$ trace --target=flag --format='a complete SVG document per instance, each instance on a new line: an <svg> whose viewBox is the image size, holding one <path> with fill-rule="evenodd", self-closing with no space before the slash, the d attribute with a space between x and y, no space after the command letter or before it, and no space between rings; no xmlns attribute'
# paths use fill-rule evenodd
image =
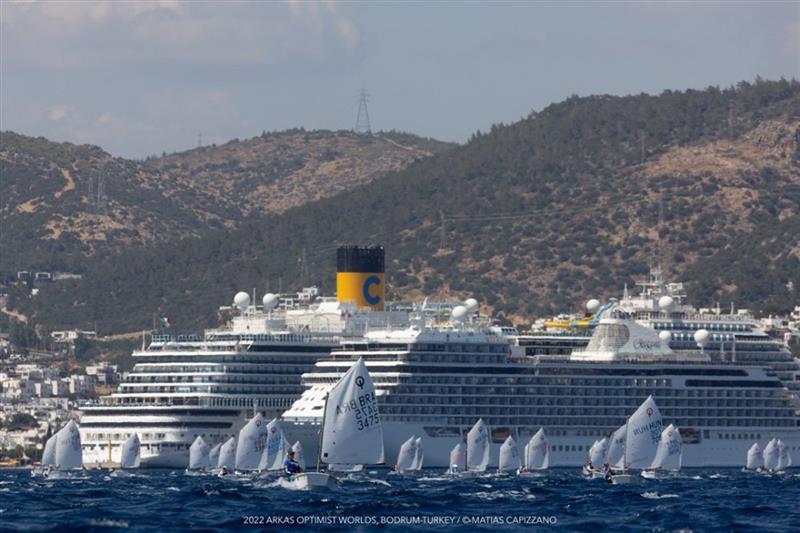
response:
<svg viewBox="0 0 800 533"><path fill-rule="evenodd" d="M168 328L172 326L172 321L166 316L160 316L159 319L162 328Z"/></svg>

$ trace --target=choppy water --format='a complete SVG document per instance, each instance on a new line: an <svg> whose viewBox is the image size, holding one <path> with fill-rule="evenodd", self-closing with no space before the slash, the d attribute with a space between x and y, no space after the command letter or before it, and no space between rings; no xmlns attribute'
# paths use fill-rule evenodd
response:
<svg viewBox="0 0 800 533"><path fill-rule="evenodd" d="M298 530L423 531L444 529L458 531L513 531L537 528L594 531L599 529L673 531L678 530L797 531L800 524L800 471L772 477L750 475L734 469L688 470L678 479L644 481L638 484L613 486L599 480L584 480L575 469L554 469L546 478L530 479L493 475L464 479L450 479L430 470L416 479L402 478L383 471L369 472L345 479L336 492L291 492L269 479L218 478L210 476L188 476L179 471L143 470L130 477L110 477L106 471L89 471L81 479L49 480L33 479L28 470L0 470L0 530L53 531L79 529L83 531L224 530L235 528L248 529ZM417 521L415 526L400 521Z"/></svg>

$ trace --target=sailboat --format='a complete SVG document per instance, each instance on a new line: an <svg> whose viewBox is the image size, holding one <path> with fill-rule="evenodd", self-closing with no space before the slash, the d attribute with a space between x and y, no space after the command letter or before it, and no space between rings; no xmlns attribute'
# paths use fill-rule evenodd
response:
<svg viewBox="0 0 800 533"><path fill-rule="evenodd" d="M522 468L518 474L523 477L537 477L542 475L549 467L549 445L544 428L540 428L532 437L524 448L524 464Z"/></svg>
<svg viewBox="0 0 800 533"><path fill-rule="evenodd" d="M490 457L490 434L488 428L481 418L479 419L467 434L466 459L466 473L473 474L480 474L486 471Z"/></svg>
<svg viewBox="0 0 800 533"><path fill-rule="evenodd" d="M300 441L296 441L291 448L295 455L295 460L300 466L303 471L306 469L306 464L304 455L304 451L302 445Z"/></svg>
<svg viewBox="0 0 800 533"><path fill-rule="evenodd" d="M787 446L779 439L777 444L778 448L778 462L776 470L777 472L781 472L787 468L791 467L792 463L792 459Z"/></svg>
<svg viewBox="0 0 800 533"><path fill-rule="evenodd" d="M460 442L454 446L450 453L450 461L449 459L450 466L448 470L448 474L457 474L466 471L466 445L462 442Z"/></svg>
<svg viewBox="0 0 800 533"><path fill-rule="evenodd" d="M750 471L761 472L763 469L763 459L762 450L758 444L759 443L755 443L748 449L745 470Z"/></svg>
<svg viewBox="0 0 800 533"><path fill-rule="evenodd" d="M260 413L256 413L252 419L240 430L238 442L236 449L234 465L236 471L243 472L254 471L258 470L262 455L266 447L268 426L264 422L263 418Z"/></svg>
<svg viewBox="0 0 800 533"><path fill-rule="evenodd" d="M219 443L209 450L209 468L216 468L218 464L222 443Z"/></svg>
<svg viewBox="0 0 800 533"><path fill-rule="evenodd" d="M670 424L661 434L661 438L658 444L656 454L649 469L642 471L641 476L648 479L657 479L664 478L679 472L682 464L682 439L679 430L674 425Z"/></svg>
<svg viewBox="0 0 800 533"><path fill-rule="evenodd" d="M280 423L278 419L274 419L267 424L265 433L266 437L265 446L261 453L257 468L261 472L273 472L282 471L284 462L291 447L286 439Z"/></svg>
<svg viewBox="0 0 800 533"><path fill-rule="evenodd" d="M140 441L138 434L134 433L123 443L120 461L120 469L138 469L140 466Z"/></svg>
<svg viewBox="0 0 800 533"><path fill-rule="evenodd" d="M626 424L624 451L622 458L622 473L612 473L607 476L608 481L615 484L629 483L634 480L628 469L646 469L651 465L660 441L663 423L661 414L652 396L649 396L637 410L631 415Z"/></svg>
<svg viewBox="0 0 800 533"><path fill-rule="evenodd" d="M774 438L768 442L763 451L763 463L764 469L771 473L777 471L779 464L780 452L777 439Z"/></svg>
<svg viewBox="0 0 800 533"><path fill-rule="evenodd" d="M320 463L361 465L384 463L383 431L378 409L378 403L373 383L363 359L359 358L333 387L326 398L320 435L321 439L316 472L303 472L292 477L287 483L287 487L295 490L304 490L322 488L335 488L337 484L336 478L329 474L320 471Z"/></svg>
<svg viewBox="0 0 800 533"><path fill-rule="evenodd" d="M608 450L609 442L608 438L603 438L594 442L589 451L587 464L583 466L582 472L585 476L593 478L602 478L603 476L602 466L605 461L605 458Z"/></svg>
<svg viewBox="0 0 800 533"><path fill-rule="evenodd" d="M614 468L623 468L625 448L625 437L627 433L627 423L618 428L612 435L611 434L604 464Z"/></svg>
<svg viewBox="0 0 800 533"><path fill-rule="evenodd" d="M217 466L220 476L224 476L233 471L235 465L236 455L236 439L232 437L223 444L219 451L219 456Z"/></svg>
<svg viewBox="0 0 800 533"><path fill-rule="evenodd" d="M516 442L510 434L502 445L499 452L498 471L504 473L517 472L521 467L519 452Z"/></svg>
<svg viewBox="0 0 800 533"><path fill-rule="evenodd" d="M83 465L82 460L82 453L80 433L78 425L74 421L70 421L67 425L58 432L56 436L55 449L55 468L62 471L81 469Z"/></svg>
<svg viewBox="0 0 800 533"><path fill-rule="evenodd" d="M415 451L414 458L411 468L412 471L420 471L422 468L424 460L424 453L422 445L422 437L417 437L414 444Z"/></svg>
<svg viewBox="0 0 800 533"><path fill-rule="evenodd" d="M198 436L190 447L189 462L187 472L196 471L204 471L211 468L212 464L210 458L210 450L208 445L201 436Z"/></svg>
<svg viewBox="0 0 800 533"><path fill-rule="evenodd" d="M57 438L57 434L54 434L46 441L41 461L41 469L34 469L30 472L32 477L43 476L47 476L52 468L55 464L55 446Z"/></svg>
<svg viewBox="0 0 800 533"><path fill-rule="evenodd" d="M413 470L414 464L416 457L416 436L413 435L403 443L400 448L394 469L395 472L402 474Z"/></svg>

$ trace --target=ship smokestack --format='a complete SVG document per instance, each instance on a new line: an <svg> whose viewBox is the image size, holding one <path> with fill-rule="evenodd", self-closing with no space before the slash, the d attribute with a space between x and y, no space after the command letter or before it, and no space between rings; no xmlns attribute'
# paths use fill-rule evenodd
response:
<svg viewBox="0 0 800 533"><path fill-rule="evenodd" d="M360 308L370 308L374 310L384 310L385 292L385 252L382 246L371 247L345 246L337 249L337 299L341 302L353 302Z"/></svg>

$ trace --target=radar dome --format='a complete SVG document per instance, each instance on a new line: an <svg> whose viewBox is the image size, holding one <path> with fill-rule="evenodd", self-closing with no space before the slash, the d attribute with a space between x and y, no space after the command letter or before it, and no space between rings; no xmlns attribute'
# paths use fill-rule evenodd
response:
<svg viewBox="0 0 800 533"><path fill-rule="evenodd" d="M268 293L263 296L262 301L263 306L265 311L268 311L273 309L277 306L278 302L278 297L272 293Z"/></svg>
<svg viewBox="0 0 800 533"><path fill-rule="evenodd" d="M470 312L474 310L478 307L478 302L477 300L473 298L469 298L464 302L464 306L465 306L467 311Z"/></svg>
<svg viewBox="0 0 800 533"><path fill-rule="evenodd" d="M706 329L701 329L696 331L694 335L694 339L701 348L706 346L708 342L709 338L709 333Z"/></svg>
<svg viewBox="0 0 800 533"><path fill-rule="evenodd" d="M250 297L248 293L242 291L237 293L234 297L234 306L242 310L246 309L250 303Z"/></svg>
<svg viewBox="0 0 800 533"><path fill-rule="evenodd" d="M665 295L660 298L658 304L660 309L663 310L667 310L671 308L673 304L673 298Z"/></svg>
<svg viewBox="0 0 800 533"><path fill-rule="evenodd" d="M662 342L668 342L670 341L672 336L670 332L666 331L661 331L659 334L659 338L660 338Z"/></svg>
<svg viewBox="0 0 800 533"><path fill-rule="evenodd" d="M591 299L586 303L586 307L587 311L591 313L595 313L600 306L600 302L596 299Z"/></svg>
<svg viewBox="0 0 800 533"><path fill-rule="evenodd" d="M451 313L452 318L456 321L463 321L466 316L468 312L467 308L463 305L459 305L454 307Z"/></svg>

